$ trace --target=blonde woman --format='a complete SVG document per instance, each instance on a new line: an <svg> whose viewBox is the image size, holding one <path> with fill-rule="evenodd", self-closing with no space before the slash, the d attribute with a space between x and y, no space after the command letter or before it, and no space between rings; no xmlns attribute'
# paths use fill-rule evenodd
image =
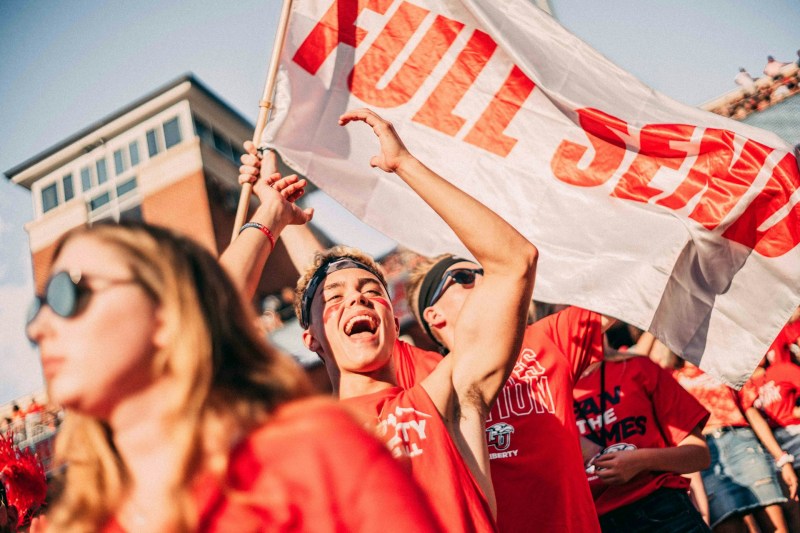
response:
<svg viewBox="0 0 800 533"><path fill-rule="evenodd" d="M253 327L253 316L241 303L237 291L213 257L197 244L161 228L141 225L103 225L71 231L57 249L46 291L34 301L26 333L39 347L51 398L66 408L68 415L57 443L57 460L66 467L63 491L34 531L172 532L177 531L436 531L433 516L411 479L380 445L336 406L323 399L304 399L310 387L296 363L264 344ZM275 234L291 217L291 208L277 200L279 209L256 212L262 223L272 223Z"/></svg>

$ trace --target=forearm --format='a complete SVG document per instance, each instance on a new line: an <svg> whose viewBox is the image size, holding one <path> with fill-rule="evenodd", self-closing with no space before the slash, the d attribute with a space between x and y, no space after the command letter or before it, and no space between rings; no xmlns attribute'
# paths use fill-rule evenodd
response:
<svg viewBox="0 0 800 533"><path fill-rule="evenodd" d="M402 179L451 227L456 235L481 265L487 273L495 271L511 274L516 271L523 275L529 274L537 256L537 250L528 240L496 213L468 194L441 177L410 154L402 159L395 172Z"/></svg>
<svg viewBox="0 0 800 533"><path fill-rule="evenodd" d="M679 474L687 474L703 470L709 466L710 458L707 448L697 444L687 444L680 446L665 448L643 448L635 451L638 455L637 459L642 467L640 471L658 471L673 472Z"/></svg>
<svg viewBox="0 0 800 533"><path fill-rule="evenodd" d="M755 407L751 407L746 410L745 415L754 432L768 452L772 455L775 460L779 459L783 455L783 451L774 436L772 430L765 419Z"/></svg>
<svg viewBox="0 0 800 533"><path fill-rule="evenodd" d="M290 225L285 228L282 234L282 241L295 268L301 272L311 263L316 253L321 252L325 249L311 230L309 225Z"/></svg>
<svg viewBox="0 0 800 533"><path fill-rule="evenodd" d="M250 301L254 296L263 272L266 263L273 250L269 238L262 232L254 228L248 228L237 236L220 257L220 263L232 279L246 301ZM277 206L269 204L262 204L255 212L249 221L264 224L271 232L276 241L286 225L280 216L280 210Z"/></svg>

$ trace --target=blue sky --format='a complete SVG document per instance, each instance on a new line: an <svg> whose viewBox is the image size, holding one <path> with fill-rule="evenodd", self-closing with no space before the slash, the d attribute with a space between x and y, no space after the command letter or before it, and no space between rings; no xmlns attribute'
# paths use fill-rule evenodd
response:
<svg viewBox="0 0 800 533"><path fill-rule="evenodd" d="M51 2L23 0L1 0L0 13L0 172L8 169L189 70L235 108L254 122L281 2L277 0L239 0L235 2L162 0ZM759 76L769 53L781 61L794 61L800 44L800 4L795 0L767 0L759 2L732 2L725 0L663 0L658 2L573 0L550 0L555 16L570 30L650 86L684 103L698 105L734 88L733 79L740 66ZM23 336L24 311L32 293L32 274L24 224L32 218L30 194L0 177L0 404L43 387L36 354ZM326 206L317 216L323 226L339 220L342 215ZM361 246L375 239L365 236Z"/></svg>

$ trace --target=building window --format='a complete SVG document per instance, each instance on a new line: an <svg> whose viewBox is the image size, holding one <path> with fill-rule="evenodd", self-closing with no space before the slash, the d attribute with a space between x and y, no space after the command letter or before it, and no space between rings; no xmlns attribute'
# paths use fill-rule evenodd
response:
<svg viewBox="0 0 800 533"><path fill-rule="evenodd" d="M120 220L127 220L142 221L143 219L142 211L140 205L137 205L120 213Z"/></svg>
<svg viewBox="0 0 800 533"><path fill-rule="evenodd" d="M140 161L139 148L138 141L134 140L129 145L129 151L131 167L138 165Z"/></svg>
<svg viewBox="0 0 800 533"><path fill-rule="evenodd" d="M110 199L110 195L107 191L106 193L100 195L94 198L90 202L90 210L93 211L109 203Z"/></svg>
<svg viewBox="0 0 800 533"><path fill-rule="evenodd" d="M115 172L117 176L125 172L126 167L123 149L120 149L115 151L113 155L114 160Z"/></svg>
<svg viewBox="0 0 800 533"><path fill-rule="evenodd" d="M42 201L42 207L44 213L56 207L58 204L57 183L54 183L42 189L41 193Z"/></svg>
<svg viewBox="0 0 800 533"><path fill-rule="evenodd" d="M156 130L152 129L146 132L146 137L148 149L148 153L150 157L153 157L159 153L159 147L158 140L156 134Z"/></svg>
<svg viewBox="0 0 800 533"><path fill-rule="evenodd" d="M214 146L219 152L229 159L233 158L231 145L227 138L222 136L216 132L213 132L213 136Z"/></svg>
<svg viewBox="0 0 800 533"><path fill-rule="evenodd" d="M232 148L234 160L235 165L236 164L240 164L241 158L244 154L243 150L237 147L237 146L232 143Z"/></svg>
<svg viewBox="0 0 800 533"><path fill-rule="evenodd" d="M64 201L66 202L72 199L74 196L73 178L72 174L68 174L63 177L62 184L63 182Z"/></svg>
<svg viewBox="0 0 800 533"><path fill-rule="evenodd" d="M97 178L98 184L102 184L106 182L108 178L107 172L106 159L100 159L96 161Z"/></svg>
<svg viewBox="0 0 800 533"><path fill-rule="evenodd" d="M163 124L163 130L166 150L182 141L178 117L176 117Z"/></svg>
<svg viewBox="0 0 800 533"><path fill-rule="evenodd" d="M213 139L212 132L210 126L200 119L194 116L194 124L196 133L199 138L205 143L209 145L213 145Z"/></svg>
<svg viewBox="0 0 800 533"><path fill-rule="evenodd" d="M132 191L137 188L137 181L135 177L117 186L117 196L121 197L127 193Z"/></svg>
<svg viewBox="0 0 800 533"><path fill-rule="evenodd" d="M87 166L81 169L80 173L81 177L82 188L83 192L88 191L92 188L92 177L91 168Z"/></svg>

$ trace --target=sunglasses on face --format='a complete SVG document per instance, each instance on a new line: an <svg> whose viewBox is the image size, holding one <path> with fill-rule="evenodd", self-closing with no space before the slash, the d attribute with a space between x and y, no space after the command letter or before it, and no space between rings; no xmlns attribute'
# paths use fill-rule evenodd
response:
<svg viewBox="0 0 800 533"><path fill-rule="evenodd" d="M53 275L48 281L43 295L35 295L28 311L26 324L30 325L36 317L41 309L45 305L49 306L54 313L63 318L70 318L78 315L88 302L88 297L93 293L115 285L137 283L134 279L112 279L92 276L92 279L99 279L105 282L104 287L94 288L87 285L88 278L79 272L70 272L62 271Z"/></svg>
<svg viewBox="0 0 800 533"><path fill-rule="evenodd" d="M474 283L476 275L483 275L484 272L482 268L476 268L472 269L466 268L460 268L446 271L436 288L430 301L429 306L434 305L441 297L448 288L454 283L462 285L469 285Z"/></svg>

